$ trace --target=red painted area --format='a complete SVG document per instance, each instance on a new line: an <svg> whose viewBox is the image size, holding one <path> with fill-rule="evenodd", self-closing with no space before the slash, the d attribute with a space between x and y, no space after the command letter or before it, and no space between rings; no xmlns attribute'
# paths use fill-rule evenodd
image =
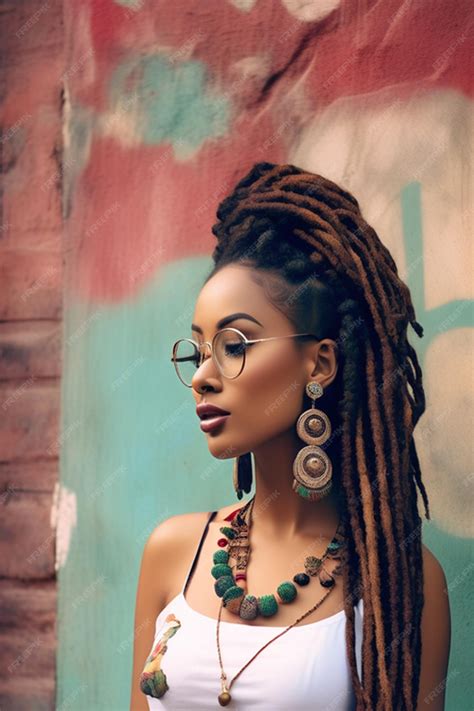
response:
<svg viewBox="0 0 474 711"><path fill-rule="evenodd" d="M248 14L221 0L188 0L177 7L175 1L147 2L137 13L117 5L110 0L68 4L70 32L90 17L87 37L75 41L76 61L93 45L94 79L79 70L70 80L72 100L99 114L107 108L107 93L111 77L119 62L141 53L181 53L182 58L199 60L206 66L213 91L226 92L239 77L234 64L248 57L261 57L267 64L264 76L240 82L230 90L235 111L228 136L205 141L191 160L178 163L170 153L170 144L127 147L109 137L93 136L88 162L75 186L69 223L71 242L78 247L74 285L80 294L102 301L118 301L132 296L159 266L193 254L209 255L216 241L210 231L218 203L235 182L257 160L285 161L296 128L339 97L373 93L389 86L400 100L435 88L450 87L472 97L473 87L469 72L474 16L469 2L449 4L440 1L402 5L398 2L371 3L363 12L349 0L320 22L300 22L280 3L258 2ZM304 95L305 106L296 105L292 116L284 99L296 85ZM188 55L185 47L200 32L201 37ZM287 116L294 124L290 129L277 133ZM154 162L167 155L159 172L153 172ZM116 203L120 206L103 222L103 215ZM100 229L90 229L100 221Z"/></svg>
<svg viewBox="0 0 474 711"><path fill-rule="evenodd" d="M402 6L398 0L367 3L365 13L351 0L341 2L340 7L320 22L302 22L288 12L282 3L257 2L252 11L243 13L230 3L219 0L186 0L180 4L178 13L175 0L161 0L158 11L154 3L146 1L142 10L136 12L119 6L112 0L91 0L77 4L90 6L91 13L91 36L95 54L102 68L97 80L99 86L107 77L107 69L114 70L118 54L147 49L153 44L180 49L200 30L205 35L192 56L210 67L218 80L229 82L236 78L229 74L230 67L240 59L262 53L270 57L273 71L278 72L288 65L283 84L293 81L310 65L314 69L307 78L315 99L328 102L342 95L353 95L375 90L394 84L422 82L432 87L450 86L472 96L474 91L470 59L474 25L474 13L471 3L465 0L452 4L437 0L426 3L407 3ZM449 61L438 75L433 65L445 52Z"/></svg>
<svg viewBox="0 0 474 711"><path fill-rule="evenodd" d="M162 264L182 258L209 253L216 241L209 228L215 221L216 205L240 178L241 166L253 164L256 156L263 158L265 154L258 151L257 129L249 115L239 124L249 139L248 145L242 145L240 133L235 133L224 141L204 146L199 153L199 161L176 162L170 152L170 143L158 148L143 147L125 148L112 138L98 139L91 145L91 157L77 185L68 227L76 268L70 275L70 285L80 293L101 301L120 300L136 292ZM265 127L266 135L271 135L273 130L268 114L258 128ZM233 170L229 165L229 154L239 158ZM163 162L158 172L152 168L161 158ZM214 168L201 173L200 164Z"/></svg>

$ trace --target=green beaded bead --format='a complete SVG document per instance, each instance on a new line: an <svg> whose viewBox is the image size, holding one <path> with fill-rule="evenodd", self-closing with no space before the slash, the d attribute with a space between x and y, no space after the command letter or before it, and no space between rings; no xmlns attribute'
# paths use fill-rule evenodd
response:
<svg viewBox="0 0 474 711"><path fill-rule="evenodd" d="M225 536L230 539L234 539L237 535L237 533L234 528L229 527L225 526L220 528L220 532Z"/></svg>
<svg viewBox="0 0 474 711"><path fill-rule="evenodd" d="M231 587L235 586L235 579L231 576L221 576L215 581L214 588L216 593L218 597L223 597L224 593Z"/></svg>
<svg viewBox="0 0 474 711"><path fill-rule="evenodd" d="M299 485L296 490L296 493L302 497L302 498L309 499L310 497L310 493L309 489L302 485Z"/></svg>
<svg viewBox="0 0 474 711"><path fill-rule="evenodd" d="M222 597L224 602L225 603L232 599L235 599L245 594L245 592L240 586L234 585L228 588Z"/></svg>
<svg viewBox="0 0 474 711"><path fill-rule="evenodd" d="M227 575L232 576L232 570L229 565L220 563L213 566L211 570L211 575L216 579L222 576Z"/></svg>
<svg viewBox="0 0 474 711"><path fill-rule="evenodd" d="M283 603L290 603L296 598L297 594L297 590L294 584L288 581L285 581L278 586L277 591Z"/></svg>
<svg viewBox="0 0 474 711"><path fill-rule="evenodd" d="M228 562L229 557L229 553L224 550L220 549L216 551L215 551L213 555L213 560L214 564L224 563L224 564Z"/></svg>
<svg viewBox="0 0 474 711"><path fill-rule="evenodd" d="M270 594L271 595L265 595L258 597L258 609L260 614L265 617L269 617L274 615L278 610L278 603L274 595Z"/></svg>

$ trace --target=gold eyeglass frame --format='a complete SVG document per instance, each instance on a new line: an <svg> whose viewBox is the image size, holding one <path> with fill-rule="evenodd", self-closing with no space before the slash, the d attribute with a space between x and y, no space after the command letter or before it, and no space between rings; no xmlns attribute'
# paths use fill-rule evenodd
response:
<svg viewBox="0 0 474 711"><path fill-rule="evenodd" d="M171 361L172 361L179 379L187 387L192 388L192 384L187 384L181 377L177 365L176 352L179 345L182 341L186 341L192 343L197 349L201 356L197 370L203 364L204 360L203 346L209 346L213 361L222 376L228 379L235 379L241 374L245 366L247 349L249 345L261 342L281 339L285 338L312 337L321 340L315 334L307 333L291 334L287 335L255 339L248 339L239 329L232 327L227 327L216 332L213 337L211 342L207 341L199 343L189 338L180 338L173 344ZM224 331L232 331L238 334L243 340L244 346L242 366L238 374L234 376L229 376L225 375L214 357L214 349L213 347L216 337Z"/></svg>

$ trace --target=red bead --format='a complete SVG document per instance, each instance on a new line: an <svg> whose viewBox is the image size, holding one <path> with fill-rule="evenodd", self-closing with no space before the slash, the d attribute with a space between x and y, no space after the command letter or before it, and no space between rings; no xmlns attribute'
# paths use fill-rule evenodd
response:
<svg viewBox="0 0 474 711"><path fill-rule="evenodd" d="M235 517L242 507L240 507L230 513L224 520L228 521L232 521Z"/></svg>
<svg viewBox="0 0 474 711"><path fill-rule="evenodd" d="M228 540L226 538L222 538L218 540L218 544L220 547L224 547L228 544Z"/></svg>
<svg viewBox="0 0 474 711"><path fill-rule="evenodd" d="M235 581L237 582L239 580L246 580L247 578L246 574L237 574L235 577Z"/></svg>

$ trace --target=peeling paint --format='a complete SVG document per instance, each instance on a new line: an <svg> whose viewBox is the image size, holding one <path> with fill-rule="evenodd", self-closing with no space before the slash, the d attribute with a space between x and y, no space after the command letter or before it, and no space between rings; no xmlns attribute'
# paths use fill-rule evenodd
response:
<svg viewBox="0 0 474 711"><path fill-rule="evenodd" d="M53 494L53 502L50 520L52 528L56 530L56 551L55 570L57 571L66 564L72 537L73 531L77 524L77 498L75 493L57 482Z"/></svg>

